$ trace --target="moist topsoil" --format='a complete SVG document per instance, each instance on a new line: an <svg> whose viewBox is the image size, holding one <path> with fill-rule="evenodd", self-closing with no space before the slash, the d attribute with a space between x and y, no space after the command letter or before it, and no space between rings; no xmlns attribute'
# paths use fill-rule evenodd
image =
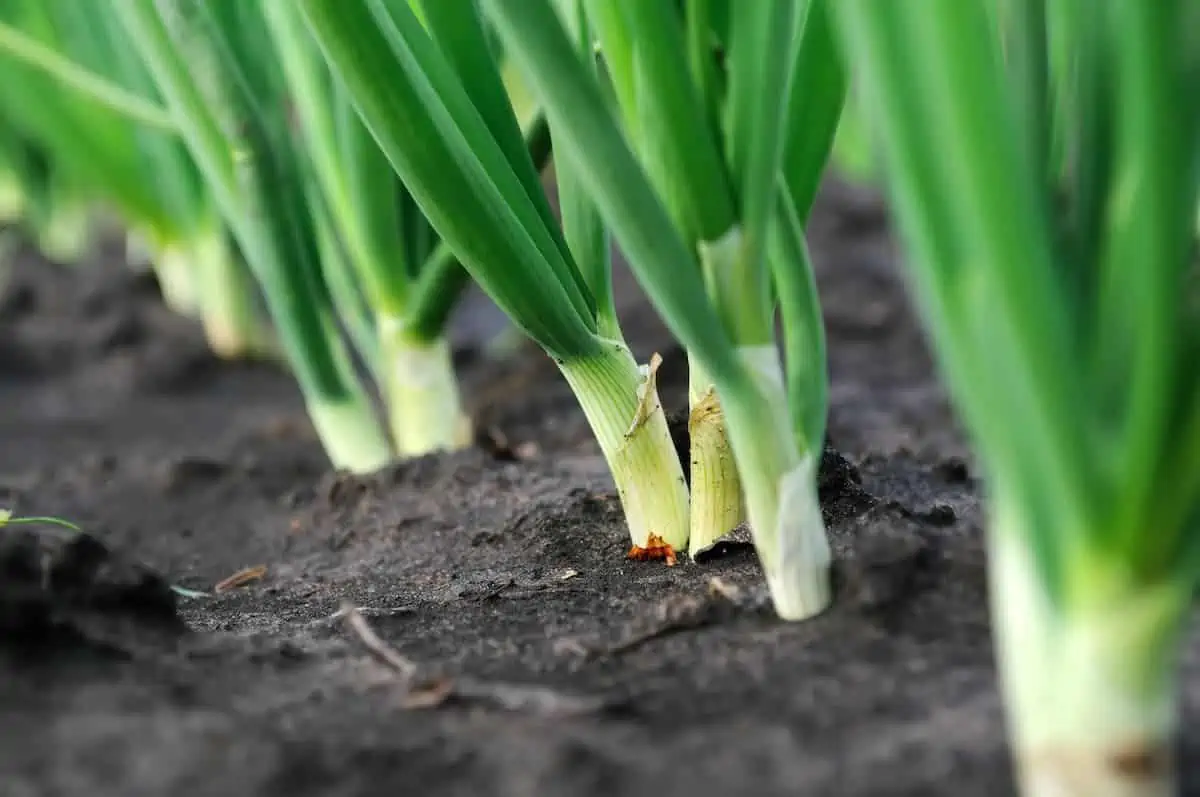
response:
<svg viewBox="0 0 1200 797"><path fill-rule="evenodd" d="M331 471L289 376L270 364L229 364L211 358L198 328L163 309L154 280L119 266L119 253L99 247L78 265L54 265L21 248L0 293L0 507L70 519L86 531L10 526L0 533L0 795L106 797L492 795L687 795L1010 795L1013 788L989 634L979 481L898 275L895 251L878 198L840 184L822 193L810 230L829 336L831 418L821 477L822 504L836 556L836 605L810 623L786 624L772 616L751 547L734 538L701 563L632 562L616 493L583 416L549 358L530 346L503 354L482 344L504 326L493 307L476 295L464 302L455 323L456 360L479 436L473 449L402 463L365 478ZM686 411L686 361L624 272L617 273L625 329L639 359L664 355L659 383L668 412ZM1185 656L1182 756L1187 794L1200 794L1197 717L1200 647L1192 642Z"/></svg>

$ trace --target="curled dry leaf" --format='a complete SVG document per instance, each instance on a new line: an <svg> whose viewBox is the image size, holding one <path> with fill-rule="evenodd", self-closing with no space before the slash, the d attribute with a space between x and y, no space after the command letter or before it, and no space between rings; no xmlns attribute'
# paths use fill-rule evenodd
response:
<svg viewBox="0 0 1200 797"><path fill-rule="evenodd" d="M267 574L267 567L264 565L259 565L241 570L221 581L214 586L214 592L219 594L234 589L245 586L261 579Z"/></svg>
<svg viewBox="0 0 1200 797"><path fill-rule="evenodd" d="M658 353L654 353L651 357L648 365L643 367L644 377L638 388L638 405L629 429L625 434L625 438L631 438L655 413L662 412L657 390L657 373L662 363L662 358Z"/></svg>

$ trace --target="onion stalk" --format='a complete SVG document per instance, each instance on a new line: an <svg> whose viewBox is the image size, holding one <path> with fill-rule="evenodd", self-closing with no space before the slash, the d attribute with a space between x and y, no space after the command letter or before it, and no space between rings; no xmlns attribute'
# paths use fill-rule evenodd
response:
<svg viewBox="0 0 1200 797"><path fill-rule="evenodd" d="M1022 793L1033 796L1141 797L1176 794L1173 746L1177 652L1196 581L1200 545L1200 315L1187 287L1194 256L1194 220L1200 164L1200 46L1200 4L1187 0L1148 3L1020 1L991 16L983 5L949 0L886 3L844 0L839 19L881 147L884 171L907 250L909 269L944 374L986 471L989 487L989 566L998 659Z"/></svg>
<svg viewBox="0 0 1200 797"><path fill-rule="evenodd" d="M703 274L708 295L735 347L759 347L775 340L770 269L763 267L765 237L743 223L763 216L772 203L745 191L742 183L775 157L803 221L828 154L845 92L841 63L834 53L825 2L770 4L763 8L741 8L725 0L701 0L685 4L682 16L665 4L618 0L582 0L594 26L627 140L693 255L691 261ZM729 441L723 405L715 385L697 357L689 357L689 390L692 502L690 548L693 556L706 550L746 518L742 490ZM781 118L790 108L789 135L782 138L782 154L756 147L762 130L772 130L765 103ZM804 351L805 359L825 359L820 347ZM823 399L816 395L809 404L823 415ZM781 108L777 97L793 94Z"/></svg>
<svg viewBox="0 0 1200 797"><path fill-rule="evenodd" d="M652 370L639 369L614 320L607 257L602 256L603 233L588 202L572 200L563 205L565 235L553 215L504 84L495 49L473 0L426 0L410 4L373 0L300 0L296 4L357 111L430 224L480 286L515 323L553 358L580 402L602 449L621 497L633 545L648 548L660 543L679 550L687 543L687 490L655 390Z"/></svg>
<svg viewBox="0 0 1200 797"><path fill-rule="evenodd" d="M320 267L316 231L308 200L304 165L296 153L287 116L269 109L284 107L280 77L261 55L266 38L265 24L254 5L192 0L120 0L112 5L166 104L206 186L262 289L279 339L298 382L315 429L335 467L358 471L373 471L392 458L391 446L380 428L338 329Z"/></svg>
<svg viewBox="0 0 1200 797"><path fill-rule="evenodd" d="M762 270L741 268L742 245L731 176L724 163L717 112L709 114L710 106L721 101L721 88L716 70L717 41L706 22L713 10L710 3L690 3L685 21L668 4L597 0L582 3L594 28L627 138L695 257L688 259L707 276L709 292L728 333L738 344L757 345L773 339ZM704 552L745 519L742 491L725 428L725 413L713 383L695 356L689 357L689 423L692 502L688 548L693 556Z"/></svg>
<svg viewBox="0 0 1200 797"><path fill-rule="evenodd" d="M284 3L268 3L262 6L300 124L304 153L312 163L314 202L321 209L322 266L336 306L364 360L369 363L379 385L397 454L411 456L465 447L474 440L470 421L464 412L445 331L451 313L470 278L407 191L325 63L298 10ZM543 125L534 113L528 116L522 129L525 146L538 169L550 155Z"/></svg>
<svg viewBox="0 0 1200 797"><path fill-rule="evenodd" d="M756 545L778 613L793 621L813 616L828 606L830 553L815 491L825 413L823 340L802 227L836 124L840 99L829 110L803 109L796 81L839 66L824 61L835 56L820 2L810 3L805 16L794 2L712 3L708 20L727 19L707 32L728 46L728 88L722 93L697 95L694 84L720 86L719 73L706 75L714 54L705 48L691 63L702 61L701 81L689 74L683 34L662 4L628 2L586 3L589 19L595 20L617 110L575 50L547 0L484 0L483 6L549 119L558 159L573 168L628 257L635 274L701 374L692 395L708 393L703 383L710 379L720 404ZM774 303L783 309L787 365L780 361L774 337ZM703 522L722 522L722 511L702 514ZM704 475L723 462L714 449ZM807 114L812 122L803 127L792 123ZM709 542L701 535L692 549Z"/></svg>
<svg viewBox="0 0 1200 797"><path fill-rule="evenodd" d="M400 456L416 456L439 450L455 450L470 444L473 437L470 422L463 410L444 329L450 311L468 280L459 263L439 241L418 207L412 202L341 88L335 82L296 9L284 3L266 3L262 8L300 123L305 152L311 161L314 180L334 240L328 244L340 248L340 257L323 258L327 279L332 285L348 277L357 284L366 303L372 340L361 353L371 361L384 399L393 440ZM328 271L350 267L351 275L333 275Z"/></svg>

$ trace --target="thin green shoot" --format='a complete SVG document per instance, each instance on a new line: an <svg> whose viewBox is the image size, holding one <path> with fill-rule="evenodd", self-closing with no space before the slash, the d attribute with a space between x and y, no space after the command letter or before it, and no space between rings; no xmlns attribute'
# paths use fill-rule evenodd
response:
<svg viewBox="0 0 1200 797"><path fill-rule="evenodd" d="M11 509L0 508L0 527L19 525L52 525L78 532L83 530L77 525L64 519L52 516L15 516Z"/></svg>

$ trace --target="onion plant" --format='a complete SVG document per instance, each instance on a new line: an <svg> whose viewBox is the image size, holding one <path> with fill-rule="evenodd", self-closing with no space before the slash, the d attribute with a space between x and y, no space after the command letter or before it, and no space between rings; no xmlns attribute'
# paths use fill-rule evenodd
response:
<svg viewBox="0 0 1200 797"><path fill-rule="evenodd" d="M946 0L896 1L842 0L839 19L881 150L894 208L906 244L910 273L947 381L986 470L989 493L989 565L998 656L1023 794L1096 796L1174 795L1175 658L1200 566L1200 311L1195 300L1195 218L1200 160L1200 4L1194 0L1158 0L1154 2L1031 0L1001 4L995 17L984 4Z"/></svg>
<svg viewBox="0 0 1200 797"><path fill-rule="evenodd" d="M567 192L562 227L554 216L505 88L495 46L473 0L298 0L280 7L300 13L355 108L430 224L480 286L514 322L552 357L577 396L608 462L624 507L631 537L635 546L681 548L687 544L688 491L657 395L654 368L640 368L621 335L613 308L606 237L594 208L582 194Z"/></svg>
<svg viewBox="0 0 1200 797"><path fill-rule="evenodd" d="M325 66L298 18L278 3L234 4L187 0L121 4L116 10L79 0L17 0L30 6L22 28L0 27L0 49L72 111L103 109L113 114L115 133L92 147L114 161L108 172L127 179L129 194L110 184L103 197L118 200L124 218L149 242L169 302L186 305L193 280L201 289L201 304L215 297L221 311L249 294L225 290L231 280L212 280L233 250L244 254L256 275L320 433L336 464L359 470L375 467L386 458L365 398L338 333L343 327L380 383L398 453L410 456L465 445L471 438L442 332L468 277L398 180ZM543 125L532 121L526 131L539 162L549 153ZM42 125L71 155L78 156L62 123ZM59 37L51 46L28 33L34 22ZM30 96L9 96L19 108L33 101ZM234 249L226 248L225 228L232 232ZM125 38L136 43L133 49L116 45ZM130 171L136 162L147 174Z"/></svg>
<svg viewBox="0 0 1200 797"><path fill-rule="evenodd" d="M180 311L198 313L214 351L228 357L264 353L270 344L258 312L248 275L235 251L228 246L226 231L173 127L141 62L127 46L109 7L84 0L13 0L0 7L0 116L6 121L5 146L32 219L49 254L64 259L77 258L88 237L87 212L93 204L107 204L147 244L167 302Z"/></svg>
<svg viewBox="0 0 1200 797"><path fill-rule="evenodd" d="M692 256L675 268L690 268L702 275L708 297L734 347L772 358L775 333L769 270L763 266L767 227L746 229L746 218L761 226L771 210L769 176L778 157L801 222L807 213L842 104L844 89L840 63L833 53L824 2L767 4L768 8L745 8L728 0L701 0L684 4L681 14L670 3L629 0L564 0L557 4L566 17L582 12L596 35L625 137ZM727 434L724 409L701 358L689 356L689 388L692 500L690 546L693 555L706 549L745 519L742 490ZM805 353L816 373L823 370L823 355L817 345ZM824 416L823 396L813 395L808 403L814 416ZM789 107L795 116L785 138L780 125ZM760 196L743 195L747 180L757 180ZM821 445L819 423L804 448ZM796 102L784 103L790 79ZM532 67L544 73L554 66L540 62Z"/></svg>
<svg viewBox="0 0 1200 797"><path fill-rule="evenodd" d="M471 424L464 413L444 331L451 310L470 278L407 192L339 84L334 79L299 14L285 3L270 2L262 4L302 128L305 151L311 160L327 230L326 274L343 308L350 301L346 277L351 277L365 296L368 314L360 348L373 363L387 407L389 424L400 455L416 455L464 446L472 442ZM343 319L353 317L353 310L342 310Z"/></svg>
<svg viewBox="0 0 1200 797"><path fill-rule="evenodd" d="M302 155L311 163L313 196L323 268L334 302L365 360L371 364L385 402L390 427L399 455L410 456L466 446L473 438L470 422L463 410L445 331L452 312L470 277L405 188L322 57L319 48L296 11L279 2L261 5L301 128ZM539 171L549 158L549 141L542 118L527 104L520 117L523 145Z"/></svg>
<svg viewBox="0 0 1200 797"><path fill-rule="evenodd" d="M115 0L111 6L169 109L181 137L203 177L204 183L260 284L279 340L300 386L310 417L335 467L367 472L387 462L393 454L339 331L321 268L317 213L310 200L308 173L294 141L284 84L274 60L262 57L270 39L258 4L197 0Z"/></svg>
<svg viewBox="0 0 1200 797"><path fill-rule="evenodd" d="M351 267L371 312L372 358L386 399L391 430L400 454L423 454L440 448L455 449L470 442L470 425L462 410L448 344L442 334L446 317L465 279L461 267L445 247L436 248L437 237L407 196L382 153L320 58L317 46L294 12L275 1L262 4L281 62L324 203L327 245L333 249L340 240L342 257L325 257L326 272ZM329 284L339 284L335 274Z"/></svg>
<svg viewBox="0 0 1200 797"><path fill-rule="evenodd" d="M827 158L842 99L841 71L824 2L696 3L681 27L667 4L619 0L569 5L563 16L595 21L616 108L589 67L590 55L574 44L548 0L483 0L489 17L548 117L558 159L578 176L664 320L688 350L696 388L719 402L757 548L778 613L789 620L810 617L828 605L830 553L816 493L815 479L824 436L826 380L820 317L802 227ZM775 305L783 318L786 366L780 360L775 339ZM703 456L730 456L702 439Z"/></svg>

